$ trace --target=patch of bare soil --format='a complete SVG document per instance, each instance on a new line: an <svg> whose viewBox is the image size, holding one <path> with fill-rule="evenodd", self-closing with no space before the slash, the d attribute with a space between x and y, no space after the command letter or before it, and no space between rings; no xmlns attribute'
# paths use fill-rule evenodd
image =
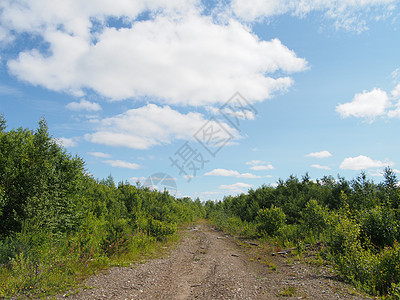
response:
<svg viewBox="0 0 400 300"><path fill-rule="evenodd" d="M178 246L169 253L168 257L151 260L142 264L135 264L130 267L114 267L99 275L87 279L84 284L88 288L70 296L60 295L56 299L206 299L356 299L366 299L366 297L357 293L349 286L339 281L328 269L312 267L310 265L297 262L288 263L287 259L276 256L268 258L268 262L254 258L253 246L241 247L233 238L215 230L205 224L201 224L184 231Z"/></svg>

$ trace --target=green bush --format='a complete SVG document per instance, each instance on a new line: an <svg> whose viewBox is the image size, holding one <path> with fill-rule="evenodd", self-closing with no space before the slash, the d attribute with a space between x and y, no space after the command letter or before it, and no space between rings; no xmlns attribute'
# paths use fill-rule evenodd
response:
<svg viewBox="0 0 400 300"><path fill-rule="evenodd" d="M328 215L328 210L324 207L319 204L316 199L310 199L307 203L305 209L301 212L302 218L302 222L306 230L311 232L317 234L321 233L327 226L326 220Z"/></svg>
<svg viewBox="0 0 400 300"><path fill-rule="evenodd" d="M150 235L156 238L158 239L156 240L161 240L165 239L166 236L174 234L177 230L177 224L175 223L170 223L164 222L151 218L149 220L149 229Z"/></svg>
<svg viewBox="0 0 400 300"><path fill-rule="evenodd" d="M361 232L361 236L369 239L371 243L377 247L382 248L386 246L393 246L394 243L398 234L398 223L396 219L395 215L392 209L384 207L379 206L374 208L362 211L360 215Z"/></svg>
<svg viewBox="0 0 400 300"><path fill-rule="evenodd" d="M306 233L299 224L284 224L276 233L276 235L281 241L284 246L294 245L292 244L295 243L299 240L305 240L307 237Z"/></svg>
<svg viewBox="0 0 400 300"><path fill-rule="evenodd" d="M0 266L1 264L5 265L9 263L10 259L14 257L20 252L22 247L21 242L17 239L15 235L13 235L0 240Z"/></svg>
<svg viewBox="0 0 400 300"><path fill-rule="evenodd" d="M324 238L330 247L330 251L334 254L343 253L345 245L349 245L359 240L360 234L360 225L349 215L347 210L345 209L338 212L332 212L326 216L327 227L324 233Z"/></svg>
<svg viewBox="0 0 400 300"><path fill-rule="evenodd" d="M349 282L371 293L372 281L372 276L376 263L376 258L374 254L369 250L365 250L358 239L349 238L344 240L341 247L341 251L334 254L334 260L336 264L336 267L345 278Z"/></svg>
<svg viewBox="0 0 400 300"><path fill-rule="evenodd" d="M395 283L397 284L392 283L391 288L388 293L388 295L387 299L399 300L400 298L400 283Z"/></svg>
<svg viewBox="0 0 400 300"><path fill-rule="evenodd" d="M275 236L278 231L286 222L286 215L280 207L276 207L272 205L271 208L261 209L258 211L256 219L257 229L260 235L264 235Z"/></svg>
<svg viewBox="0 0 400 300"><path fill-rule="evenodd" d="M373 283L376 291L380 292L381 295L385 294L389 292L394 293L399 293L398 289L400 282L400 245L396 242L393 247L389 247L384 249L378 256L378 261L374 273L374 278Z"/></svg>

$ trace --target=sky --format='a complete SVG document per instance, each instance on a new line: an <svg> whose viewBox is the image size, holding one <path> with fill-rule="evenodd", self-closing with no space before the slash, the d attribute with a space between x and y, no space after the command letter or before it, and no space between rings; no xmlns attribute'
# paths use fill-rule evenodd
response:
<svg viewBox="0 0 400 300"><path fill-rule="evenodd" d="M400 121L400 2L393 0L234 0L218 1L184 0L112 0L63 1L45 0L0 0L0 113L4 114L9 129L21 127L35 129L40 119L45 118L52 136L72 154L83 158L87 172L100 179L113 175L115 182L125 181L168 188L175 196L215 200L265 185L276 186L278 180L294 175L300 178L308 172L311 179L316 180L326 175L342 176L349 180L364 172L376 182L382 181L382 170L388 166L400 174L400 142L398 130Z"/></svg>

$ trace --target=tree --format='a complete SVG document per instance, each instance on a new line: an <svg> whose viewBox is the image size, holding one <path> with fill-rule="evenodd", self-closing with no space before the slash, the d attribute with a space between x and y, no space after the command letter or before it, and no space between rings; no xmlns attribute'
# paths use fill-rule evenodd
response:
<svg viewBox="0 0 400 300"><path fill-rule="evenodd" d="M391 206L396 209L399 208L400 197L399 193L398 180L396 175L393 170L389 167L384 168L384 176L383 189L387 198L388 199L384 199L389 201Z"/></svg>
<svg viewBox="0 0 400 300"><path fill-rule="evenodd" d="M84 175L84 162L78 157L72 157L50 136L46 121L41 118L38 128L34 131L20 128L16 130L4 131L0 132L0 188L3 192L2 203L2 221L0 225L0 233L7 234L20 231L24 223L27 227L31 225L40 230L47 228L64 231L77 224L79 217L79 193Z"/></svg>

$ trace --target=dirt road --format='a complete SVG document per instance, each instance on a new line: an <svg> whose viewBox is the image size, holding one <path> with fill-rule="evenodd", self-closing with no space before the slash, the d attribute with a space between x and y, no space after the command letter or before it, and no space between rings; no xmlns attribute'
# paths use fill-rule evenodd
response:
<svg viewBox="0 0 400 300"><path fill-rule="evenodd" d="M91 289L85 289L76 294L63 298L74 299L275 299L284 297L288 299L365 299L365 297L356 294L352 288L338 280L321 266L318 270L308 265L294 262L288 263L286 258L272 257L273 263L268 264L262 263L252 256L252 250L245 247L240 247L232 238L214 230L209 225L198 225L187 229L183 234L178 246L172 250L168 257L152 260L142 264L136 264L131 267L119 268L111 268L106 272L88 279L84 284Z"/></svg>

